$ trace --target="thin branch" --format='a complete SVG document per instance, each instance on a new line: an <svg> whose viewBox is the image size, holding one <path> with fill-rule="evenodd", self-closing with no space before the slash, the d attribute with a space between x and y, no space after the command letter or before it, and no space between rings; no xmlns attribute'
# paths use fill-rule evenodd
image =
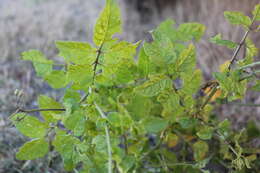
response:
<svg viewBox="0 0 260 173"><path fill-rule="evenodd" d="M241 70L246 68L250 68L256 66L256 65L260 65L260 61L259 61L252 63L241 67L238 69L242 69Z"/></svg>
<svg viewBox="0 0 260 173"><path fill-rule="evenodd" d="M249 27L249 28L245 33L243 37L236 48L236 49L233 54L232 59L231 57L230 63L228 67L229 71L231 68L231 67L236 60L236 58L241 48L244 44L246 40L246 38L247 38L249 34L252 29L252 27L254 23L256 17L254 15L254 19L253 17L252 22L250 26Z"/></svg>
<svg viewBox="0 0 260 173"><path fill-rule="evenodd" d="M260 107L260 104L248 103L238 103L232 102L234 103L230 102L232 103L222 103L220 104L234 105L240 106L251 107Z"/></svg>
<svg viewBox="0 0 260 173"><path fill-rule="evenodd" d="M94 65L93 72L93 79L92 84L94 84L95 80L97 67L99 64L99 60L102 52L103 44L103 42L97 51L97 55L95 60L93 64Z"/></svg>
<svg viewBox="0 0 260 173"><path fill-rule="evenodd" d="M246 39L250 31L250 30L251 29L247 30L242 39L239 43L238 46L237 46L235 51L234 52L230 61L230 63L228 67L229 71L231 68L231 67L235 61L238 54L242 46L243 46Z"/></svg>
<svg viewBox="0 0 260 173"><path fill-rule="evenodd" d="M17 113L21 112L26 113L40 112L47 111L66 111L66 109L62 108L56 108L58 109L53 108L45 109L36 109L26 110L18 108L16 112Z"/></svg>
<svg viewBox="0 0 260 173"><path fill-rule="evenodd" d="M107 145L108 155L108 173L112 173L112 152L110 138L109 130L107 124L105 124L106 141ZM101 116L101 117L106 119L107 118L106 116L99 106L95 103L94 103L96 108Z"/></svg>

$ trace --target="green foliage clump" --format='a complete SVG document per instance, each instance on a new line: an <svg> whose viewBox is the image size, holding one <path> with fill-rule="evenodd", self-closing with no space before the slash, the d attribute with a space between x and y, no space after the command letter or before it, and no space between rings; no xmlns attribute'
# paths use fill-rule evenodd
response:
<svg viewBox="0 0 260 173"><path fill-rule="evenodd" d="M204 34L205 26L198 23L187 23L176 26L174 20L167 20L151 32L153 41L132 43L120 40L112 36L121 32L120 10L114 0L107 0L106 5L95 26L93 40L94 45L84 42L57 41L56 45L59 50L59 56L64 58L64 64L57 64L53 61L47 59L41 52L34 50L22 53L22 59L31 61L35 68L37 75L43 78L52 88L66 88L63 98L58 101L46 96L41 95L38 99L39 109L29 110L18 108L16 112L11 118L14 124L22 134L32 139L21 147L17 154L17 158L21 160L30 160L45 156L54 149L62 156L65 169L88 173L118 172L122 173L133 172L174 172L178 173L189 172L217 172L216 165L222 171L238 173L256 172L260 169L259 158L259 149L255 149L250 146L250 141L260 136L260 130L253 122L249 123L247 128L237 132L232 129L229 120L219 121L213 115L213 103L217 104L243 99L248 88L249 82L255 82L253 89L259 91L260 81L255 77L259 71L253 69L260 62L254 62L254 57L258 55L258 50L248 36L249 32L259 31L253 27L254 22L260 20L260 5L255 6L252 19L239 12L225 12L225 16L230 23L241 26L245 29L245 34L240 43L222 39L220 34L212 38L211 42L234 50L234 54L229 61L220 66L220 71L213 74L215 80L203 82L202 71L196 68L196 49L194 45ZM237 55L243 45L247 46L244 58L238 61ZM27 114L40 111L43 121Z"/></svg>

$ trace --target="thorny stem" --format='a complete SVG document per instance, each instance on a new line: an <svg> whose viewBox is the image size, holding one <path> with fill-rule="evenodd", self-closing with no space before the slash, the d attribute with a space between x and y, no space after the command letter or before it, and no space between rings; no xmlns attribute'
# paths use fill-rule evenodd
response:
<svg viewBox="0 0 260 173"><path fill-rule="evenodd" d="M94 65L93 72L92 85L94 85L95 81L97 67L99 64L99 60L102 52L103 44L101 44L101 45L97 51L97 55L95 60L92 65ZM89 92L85 94L82 98L79 103L81 104L82 103L86 100L89 95Z"/></svg>

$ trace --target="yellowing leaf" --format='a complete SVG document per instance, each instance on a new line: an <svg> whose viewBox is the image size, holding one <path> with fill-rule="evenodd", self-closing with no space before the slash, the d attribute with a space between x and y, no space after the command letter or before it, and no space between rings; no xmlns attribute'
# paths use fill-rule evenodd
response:
<svg viewBox="0 0 260 173"><path fill-rule="evenodd" d="M170 133L170 134L166 136L166 139L167 145L170 149L171 148L175 147L178 143L179 142L179 138L176 134Z"/></svg>
<svg viewBox="0 0 260 173"><path fill-rule="evenodd" d="M213 96L211 97L210 102L213 102L214 101L222 95L222 92L220 88L217 88L217 90ZM202 91L208 96L209 96L212 90L212 87L210 86L208 87L207 87Z"/></svg>
<svg viewBox="0 0 260 173"><path fill-rule="evenodd" d="M222 72L226 72L227 71L230 64L230 63L229 59L228 61L225 61L224 64L220 65L219 69L221 73Z"/></svg>
<svg viewBox="0 0 260 173"><path fill-rule="evenodd" d="M209 147L207 143L203 141L199 140L201 141L198 141L195 143L193 145L194 158L196 161L200 161L204 159L206 156L209 149Z"/></svg>

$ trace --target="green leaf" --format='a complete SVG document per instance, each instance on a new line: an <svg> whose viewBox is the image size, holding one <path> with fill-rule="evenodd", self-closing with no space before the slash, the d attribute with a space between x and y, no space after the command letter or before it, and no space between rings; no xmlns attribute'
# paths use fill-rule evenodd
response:
<svg viewBox="0 0 260 173"><path fill-rule="evenodd" d="M92 48L90 44L85 42L64 41L63 41L55 41L56 45L59 50L59 56L64 57L67 62L71 62L75 64L89 64L89 65L93 63L95 59L96 55L96 50L93 48Z"/></svg>
<svg viewBox="0 0 260 173"><path fill-rule="evenodd" d="M141 85L135 88L135 92L139 93L141 95L148 97L156 96L157 95L162 91L165 89L172 88L172 81L168 78L164 76L157 75L155 76L151 76L149 80Z"/></svg>
<svg viewBox="0 0 260 173"><path fill-rule="evenodd" d="M73 159L73 155L77 154L76 153L75 149L76 145L80 143L78 139L72 136L61 130L56 130L56 135L54 140L53 143L52 143L55 148L61 155L63 159L66 171L67 170L72 170L75 166L76 164Z"/></svg>
<svg viewBox="0 0 260 173"><path fill-rule="evenodd" d="M64 107L59 103L57 102L53 99L47 96L41 95L38 98L38 102L39 108L44 109L61 109ZM50 122L56 122L59 118L60 114L64 113L61 111L44 111L40 113L44 116L45 121Z"/></svg>
<svg viewBox="0 0 260 173"><path fill-rule="evenodd" d="M93 76L93 72L92 67L91 65L69 65L67 73L67 82L73 82L74 86L74 89L84 89L88 90L88 86L92 83Z"/></svg>
<svg viewBox="0 0 260 173"><path fill-rule="evenodd" d="M121 26L120 11L118 7L118 6L114 0L107 0L106 2L106 6L102 12L96 23L94 31L94 36L93 40L96 45L96 46L100 47L103 43L108 42L113 40L112 37L115 33L117 33L121 32Z"/></svg>
<svg viewBox="0 0 260 173"><path fill-rule="evenodd" d="M151 66L150 68L151 64L149 59L149 55L148 57L145 52L143 47L141 47L141 49L139 53L138 60L138 70L142 78L143 77L148 77L149 74L151 70Z"/></svg>
<svg viewBox="0 0 260 173"><path fill-rule="evenodd" d="M64 88L67 84L66 77L66 73L64 71L60 70L53 70L51 73L47 74L44 78L52 88L56 89L60 88Z"/></svg>
<svg viewBox="0 0 260 173"><path fill-rule="evenodd" d="M149 56L150 60L154 65L162 68L166 68L168 64L174 63L177 57L175 52L173 51L174 49L174 47L171 41L166 35L161 33L157 31L155 31L152 33L154 41L151 43L145 43L143 47L144 47L145 54Z"/></svg>
<svg viewBox="0 0 260 173"><path fill-rule="evenodd" d="M246 55L245 59L250 62L247 63L251 63L253 62L253 58L258 55L258 49L253 42L253 41L247 38L246 41Z"/></svg>
<svg viewBox="0 0 260 173"><path fill-rule="evenodd" d="M181 88L181 92L182 92L186 95L190 95L194 94L199 90L202 80L202 75L200 70L198 69L194 71L193 72L192 74L186 73L185 72L181 74L181 79L183 79L183 87Z"/></svg>
<svg viewBox="0 0 260 173"><path fill-rule="evenodd" d="M96 152L103 153L103 154L107 154L107 146L106 139L105 135L97 135L99 136L95 136L92 140L92 145L96 146L95 147Z"/></svg>
<svg viewBox="0 0 260 173"><path fill-rule="evenodd" d="M86 119L84 113L80 111L74 111L73 113L66 116L64 121L64 125L67 129L72 130L74 135L77 136L83 135L82 134L85 130L85 126L86 122L85 124Z"/></svg>
<svg viewBox="0 0 260 173"><path fill-rule="evenodd" d="M167 127L168 123L168 121L167 120L156 117L152 117L147 119L143 122L145 130L149 133L157 133L161 131Z"/></svg>
<svg viewBox="0 0 260 173"><path fill-rule="evenodd" d="M47 141L43 138L36 138L38 139L34 139L24 144L19 150L16 154L17 159L22 160L33 160L44 156L48 153L49 147L49 145Z"/></svg>
<svg viewBox="0 0 260 173"><path fill-rule="evenodd" d="M226 11L224 13L225 18L232 24L237 25L241 25L247 28L252 24L250 23L252 23L250 18L249 17L244 15L244 14L240 12L236 12Z"/></svg>
<svg viewBox="0 0 260 173"><path fill-rule="evenodd" d="M18 130L24 135L31 138L41 138L45 136L47 131L48 125L40 121L39 120L38 118L22 113L18 113L12 117L12 120Z"/></svg>
<svg viewBox="0 0 260 173"><path fill-rule="evenodd" d="M150 99L144 96L137 94L133 94L135 95L131 95L131 100L127 106L127 109L133 119L137 121L141 119L150 115L152 106L153 105Z"/></svg>
<svg viewBox="0 0 260 173"><path fill-rule="evenodd" d="M228 136L230 132L230 128L231 124L230 126L230 120L229 122L226 118L225 120L219 123L217 127L218 127L218 130L220 133L224 138L228 137Z"/></svg>
<svg viewBox="0 0 260 173"><path fill-rule="evenodd" d="M136 162L136 160L134 156L132 155L127 155L120 164L121 167L124 171L126 173L133 167Z"/></svg>
<svg viewBox="0 0 260 173"><path fill-rule="evenodd" d="M220 85L220 87L224 90L228 92L232 91L232 81L227 76L225 73L213 73L213 76L216 78Z"/></svg>
<svg viewBox="0 0 260 173"><path fill-rule="evenodd" d="M175 91L171 90L164 90L166 91L162 91L157 98L157 100L161 103L163 107L162 116L168 119L169 120L174 121L172 122L176 121L176 117L180 116L183 113L184 109L180 104L180 98L178 94Z"/></svg>
<svg viewBox="0 0 260 173"><path fill-rule="evenodd" d="M196 120L198 119L187 117L181 117L178 119L178 123L182 126L181 127L185 129L192 128L196 126L198 121Z"/></svg>
<svg viewBox="0 0 260 173"><path fill-rule="evenodd" d="M171 19L168 19L166 20L159 25L156 29L155 32L159 32L169 37L172 42L176 42L178 39L178 34L177 29L174 28L175 23L176 22Z"/></svg>
<svg viewBox="0 0 260 173"><path fill-rule="evenodd" d="M48 74L52 71L52 66L53 62L52 60L48 60L40 51L34 50L29 50L31 51L23 52L22 55L22 59L25 60L31 61L33 64L35 69L38 76L43 77Z"/></svg>
<svg viewBox="0 0 260 173"><path fill-rule="evenodd" d="M205 126L202 128L196 133L199 138L203 140L208 140L212 138L213 130L215 130L211 127Z"/></svg>
<svg viewBox="0 0 260 173"><path fill-rule="evenodd" d="M256 20L260 20L260 4L257 4L255 7L254 12L253 10L253 15L255 19Z"/></svg>
<svg viewBox="0 0 260 173"><path fill-rule="evenodd" d="M209 149L209 147L207 143L203 141L200 140L198 141L197 142L193 144L193 149L194 155L193 153L195 161L200 161L204 160L204 159L206 156Z"/></svg>
<svg viewBox="0 0 260 173"><path fill-rule="evenodd" d="M231 49L232 49L236 48L237 44L238 43L235 43L229 40L223 40L221 34L217 34L217 35L211 38L210 41L211 42L218 45L223 46L225 46Z"/></svg>
<svg viewBox="0 0 260 173"><path fill-rule="evenodd" d="M118 42L112 45L111 46L105 53L104 56L104 65L108 65L115 64L119 63L122 59L125 59L131 62L131 61L134 62L134 57L136 54L136 49L138 46L140 42L134 43L127 42L125 41L120 41L122 42Z"/></svg>
<svg viewBox="0 0 260 173"><path fill-rule="evenodd" d="M193 39L195 39L195 41L199 41L204 34L206 27L203 25L199 23L183 23L185 24L181 24L178 29L178 40L183 41L189 41Z"/></svg>
<svg viewBox="0 0 260 173"><path fill-rule="evenodd" d="M170 70L172 74L173 73L174 74L183 72L187 74L193 73L196 63L196 57L195 48L191 43L187 48L182 51L176 61L176 62L171 65L172 66Z"/></svg>

